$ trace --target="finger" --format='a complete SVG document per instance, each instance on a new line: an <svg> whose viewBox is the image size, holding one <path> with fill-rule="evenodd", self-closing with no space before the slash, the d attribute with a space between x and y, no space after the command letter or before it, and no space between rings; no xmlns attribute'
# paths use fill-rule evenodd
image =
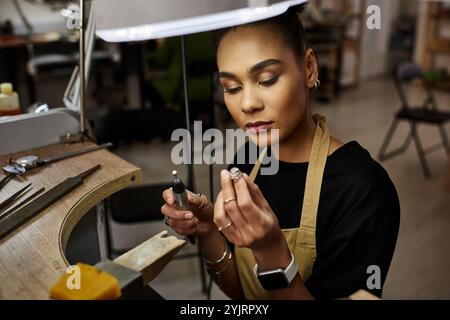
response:
<svg viewBox="0 0 450 320"><path fill-rule="evenodd" d="M236 196L233 181L230 179L228 170L221 170L221 182L223 201L224 211L238 228L242 227L246 224L246 220L243 216L238 206L238 202Z"/></svg>
<svg viewBox="0 0 450 320"><path fill-rule="evenodd" d="M223 207L223 192L221 191L218 195L215 205L214 212L214 216L213 220L218 229L222 226L226 225L231 221L227 215L226 214Z"/></svg>
<svg viewBox="0 0 450 320"><path fill-rule="evenodd" d="M249 187L247 183L243 177L233 181L236 194L237 198L238 208L239 206L240 211L247 221L251 224L255 223L260 218L258 213L259 209L255 203L250 193Z"/></svg>
<svg viewBox="0 0 450 320"><path fill-rule="evenodd" d="M197 226L198 220L195 218L194 218L187 220L178 220L169 218L168 221L169 225L173 228L179 229L182 230L196 228Z"/></svg>
<svg viewBox="0 0 450 320"><path fill-rule="evenodd" d="M253 182L248 175L244 173L243 176L248 188L249 193L252 198L254 203L258 206L261 207L266 206L267 202L258 185Z"/></svg>
<svg viewBox="0 0 450 320"><path fill-rule="evenodd" d="M232 222L225 212L224 206L223 203L223 192L221 191L218 196L215 204L214 211L214 222L218 229L228 225L231 221ZM235 243L237 236L237 232L238 232L232 224L232 225L224 230L221 231L222 233L230 242Z"/></svg>
<svg viewBox="0 0 450 320"><path fill-rule="evenodd" d="M166 203L170 206L174 206L175 202L174 195L173 197L173 192L171 188L169 188L164 190L162 196Z"/></svg>
<svg viewBox="0 0 450 320"><path fill-rule="evenodd" d="M196 227L192 228L185 229L177 228L173 227L172 229L180 235L185 236L191 235L195 233L196 233L197 230Z"/></svg>
<svg viewBox="0 0 450 320"><path fill-rule="evenodd" d="M188 193L188 201L190 205L193 210L198 210L208 208L212 206L212 204L204 194L195 194L188 190L187 195Z"/></svg>
<svg viewBox="0 0 450 320"><path fill-rule="evenodd" d="M161 212L166 216L173 219L178 220L182 220L191 219L193 218L193 214L191 211L187 211L179 210L166 204L164 204L161 208Z"/></svg>
<svg viewBox="0 0 450 320"><path fill-rule="evenodd" d="M193 206L194 208L199 206L201 203L202 199L199 195L195 194L192 192L188 190L187 189L188 200L189 204Z"/></svg>

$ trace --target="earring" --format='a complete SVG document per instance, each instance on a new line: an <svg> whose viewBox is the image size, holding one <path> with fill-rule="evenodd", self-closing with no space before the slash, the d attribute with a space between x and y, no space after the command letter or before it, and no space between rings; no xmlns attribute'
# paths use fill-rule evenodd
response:
<svg viewBox="0 0 450 320"><path fill-rule="evenodd" d="M314 89L317 90L320 85L320 83L321 83L319 79L316 79L314 86Z"/></svg>

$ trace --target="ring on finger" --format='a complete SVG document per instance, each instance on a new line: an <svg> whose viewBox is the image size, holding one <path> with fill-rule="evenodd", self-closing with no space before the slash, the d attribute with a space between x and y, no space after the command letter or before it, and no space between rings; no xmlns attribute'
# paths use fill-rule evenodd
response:
<svg viewBox="0 0 450 320"><path fill-rule="evenodd" d="M233 222L231 220L227 225L223 227L219 227L218 230L220 232L227 229L232 226Z"/></svg>
<svg viewBox="0 0 450 320"><path fill-rule="evenodd" d="M202 201L200 205L201 206L199 206L195 209L200 209L204 206L206 202L205 198L204 196L203 198L201 193L197 193L197 196L202 199Z"/></svg>
<svg viewBox="0 0 450 320"><path fill-rule="evenodd" d="M169 218L166 216L164 216L163 221L166 225L170 227L169 222L168 223Z"/></svg>
<svg viewBox="0 0 450 320"><path fill-rule="evenodd" d="M223 203L224 205L232 201L236 201L236 198L230 198L223 201Z"/></svg>

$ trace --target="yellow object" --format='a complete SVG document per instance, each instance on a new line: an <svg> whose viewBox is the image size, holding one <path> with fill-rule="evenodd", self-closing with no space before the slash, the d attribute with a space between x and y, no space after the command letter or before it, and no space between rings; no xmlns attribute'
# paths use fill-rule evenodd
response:
<svg viewBox="0 0 450 320"><path fill-rule="evenodd" d="M6 94L12 94L13 92L13 87L11 83L3 83L1 84L0 85L0 89L1 93Z"/></svg>
<svg viewBox="0 0 450 320"><path fill-rule="evenodd" d="M0 83L0 116L5 116L16 115L20 114L20 110L19 99L17 92L14 92L12 83Z"/></svg>
<svg viewBox="0 0 450 320"><path fill-rule="evenodd" d="M330 135L324 117L318 115L314 115L314 120L317 124L314 136L307 173L300 225L298 228L288 229L282 230L290 251L293 255L298 266L300 275L303 281L306 281L312 272L312 268L316 258L316 221L323 175L324 170L330 144ZM270 299L270 294L262 287L253 271L254 266L256 262L253 254L250 249L242 247L235 247L235 256L241 284L245 298L249 300L262 299ZM250 178L253 182L261 165L262 159L258 159L254 166L250 175Z"/></svg>
<svg viewBox="0 0 450 320"><path fill-rule="evenodd" d="M97 269L95 267L81 263L78 264L69 268L66 274L64 274L56 284L51 287L50 298L60 300L110 300L120 298L121 294L120 284L116 278L108 273Z"/></svg>

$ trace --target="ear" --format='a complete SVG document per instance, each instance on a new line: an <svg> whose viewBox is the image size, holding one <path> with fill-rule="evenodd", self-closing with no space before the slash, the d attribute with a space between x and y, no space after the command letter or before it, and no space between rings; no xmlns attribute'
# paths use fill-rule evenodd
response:
<svg viewBox="0 0 450 320"><path fill-rule="evenodd" d="M316 81L318 78L318 67L316 58L314 53L312 49L308 48L305 54L305 74L306 86L309 88L314 88Z"/></svg>

